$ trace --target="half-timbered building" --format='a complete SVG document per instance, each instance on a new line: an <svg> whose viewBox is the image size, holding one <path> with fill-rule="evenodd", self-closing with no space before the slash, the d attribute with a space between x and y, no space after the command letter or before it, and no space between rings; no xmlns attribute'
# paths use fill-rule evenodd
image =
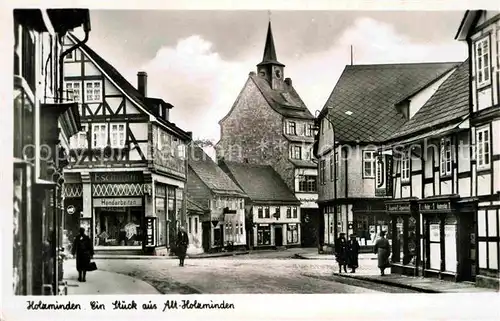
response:
<svg viewBox="0 0 500 321"><path fill-rule="evenodd" d="M187 189L188 197L196 203L209 210L208 214L201 217L201 238L193 238L193 245L196 249L200 244L205 252L220 251L224 249L245 248L247 240L245 222L244 200L246 196L239 186L198 146L191 146L188 153L189 165ZM189 222L195 227L200 224L196 216L189 216Z"/></svg>
<svg viewBox="0 0 500 321"><path fill-rule="evenodd" d="M140 253L165 253L174 242L179 225L185 223L185 189L187 170L186 146L192 136L169 121L169 111L173 106L161 99L147 97L147 74L139 71L137 89L132 85L112 66L87 45L82 46L65 58L64 84L67 95L78 103L83 130L71 138L70 165L66 173L65 206L74 209L67 217L65 228L73 235L79 226L85 226L94 242L97 251L110 251L123 250ZM72 34L65 43L68 48L78 41Z"/></svg>
<svg viewBox="0 0 500 321"><path fill-rule="evenodd" d="M62 191L64 187L63 171L66 165L66 153L69 149L69 137L80 130L80 121L76 104L67 101L62 94L61 80L63 65L59 63L61 58L76 49L74 45L64 49L60 44L70 30L82 27L86 35L82 42L88 41L90 30L89 10L79 9L15 9L13 30L14 40L13 110L14 117L13 148L14 192L13 215L13 266L12 277L13 291L15 295L58 295L64 293L64 287L61 254L62 237L61 222Z"/></svg>
<svg viewBox="0 0 500 321"><path fill-rule="evenodd" d="M469 106L469 59L456 67L429 98L422 90L403 100L395 107L404 115L408 115L407 121L388 139L386 149L381 150L379 161L382 165L392 158L393 200L386 201L387 212L391 218L392 246L392 272L412 275L431 276L445 279L473 281L476 275L477 261L474 224L475 208L470 160L471 156ZM423 106L414 106L414 100L425 99Z"/></svg>
<svg viewBox="0 0 500 321"><path fill-rule="evenodd" d="M478 200L475 236L474 240L477 253L476 282L481 285L492 286L498 288L500 276L499 272L500 242L499 234L500 206L500 11L475 10L466 12L457 33L456 38L467 43L469 49L470 69L469 87L471 104L470 109L470 125L471 129L470 138L472 148L475 152L470 163L472 174L471 181L472 186L471 195Z"/></svg>
<svg viewBox="0 0 500 321"><path fill-rule="evenodd" d="M261 165L220 161L219 165L229 176L246 194L245 203L246 228L248 237L247 242L249 248L271 248L292 247L301 246L301 215L300 202L273 167L269 165Z"/></svg>
<svg viewBox="0 0 500 321"><path fill-rule="evenodd" d="M412 63L407 64L354 65L346 66L317 120L319 127L315 152L318 159L318 202L324 218L324 224L321 235L321 243L325 249L332 245L340 232L357 235L362 247L371 247L382 230L386 230L390 240L393 236L389 228L390 218L385 211L384 200L391 198L393 191L392 179L387 174L391 166L389 161L381 167L376 156L378 148L405 122L405 117L394 105L420 90L424 93L412 101L412 108L408 111L413 114L425 101L422 97L429 97L448 76L457 63Z"/></svg>

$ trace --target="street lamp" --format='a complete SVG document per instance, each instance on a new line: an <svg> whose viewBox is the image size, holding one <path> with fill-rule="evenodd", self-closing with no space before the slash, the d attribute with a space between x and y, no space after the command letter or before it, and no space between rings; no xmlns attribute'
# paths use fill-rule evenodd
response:
<svg viewBox="0 0 500 321"><path fill-rule="evenodd" d="M315 132L318 136L320 129L320 118L321 116L328 121L332 128L332 140L331 151L333 154L334 165L332 166L333 172L331 175L333 175L334 194L333 197L335 201L333 206L334 218L334 239L338 232L338 228L337 221L338 223L337 198L337 162L339 161L335 147L337 147L337 143L335 140L334 127L335 127L333 123L329 117L329 110L332 108L327 108L323 110L327 112L316 110L315 115L316 121L315 128ZM327 244L331 244L330 235L330 216L328 212L327 221ZM316 148L315 158L319 158L319 152ZM318 148L319 146L319 136L318 138Z"/></svg>

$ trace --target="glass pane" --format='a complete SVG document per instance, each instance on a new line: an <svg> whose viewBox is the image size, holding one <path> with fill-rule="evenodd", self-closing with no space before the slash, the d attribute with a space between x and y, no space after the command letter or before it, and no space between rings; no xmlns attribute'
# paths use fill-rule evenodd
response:
<svg viewBox="0 0 500 321"><path fill-rule="evenodd" d="M478 256L477 256L479 263L479 268L487 268L487 246L486 242L482 241L478 242Z"/></svg>
<svg viewBox="0 0 500 321"><path fill-rule="evenodd" d="M430 253L429 257L430 263L430 267L431 269L440 270L441 255L440 244L441 243L431 243L430 246Z"/></svg>
<svg viewBox="0 0 500 321"><path fill-rule="evenodd" d="M445 271L457 272L457 255L456 232L456 225L445 225L444 230L445 228L445 239L444 237L445 245Z"/></svg>
<svg viewBox="0 0 500 321"><path fill-rule="evenodd" d="M498 270L498 242L489 242L488 247L489 245L489 251L488 255L489 261L489 269L496 270Z"/></svg>

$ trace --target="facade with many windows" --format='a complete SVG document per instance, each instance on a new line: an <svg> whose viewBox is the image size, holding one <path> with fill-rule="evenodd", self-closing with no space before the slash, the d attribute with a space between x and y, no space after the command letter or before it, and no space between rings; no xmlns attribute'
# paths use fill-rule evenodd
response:
<svg viewBox="0 0 500 321"><path fill-rule="evenodd" d="M318 202L324 221L320 242L324 249L333 244L339 233L356 234L361 246L372 246L382 230L387 231L389 240L393 238L390 218L385 209L384 201L392 197L393 190L391 158L381 161L387 156L378 156L379 147L405 122L404 113L413 114L417 106L421 106L425 101L449 75L457 63L422 63L416 64L352 65L346 67L317 119L319 130L316 139L315 155L318 159ZM414 99L412 109L399 111L398 103L423 88L423 94ZM410 176L408 159L401 164L402 174L406 178Z"/></svg>
<svg viewBox="0 0 500 321"><path fill-rule="evenodd" d="M458 32L456 38L467 43L469 50L469 58L471 62L469 86L471 99L470 116L470 138L473 152L470 164L472 173L471 182L472 187L471 195L477 199L476 235L474 239L477 253L476 280L478 284L498 287L499 281L499 257L500 245L499 241L500 199L500 11L466 11Z"/></svg>
<svg viewBox="0 0 500 321"><path fill-rule="evenodd" d="M62 192L64 188L63 172L67 165L67 153L69 149L69 138L80 129L80 121L76 105L68 100L62 95L60 79L63 68L59 63L64 48L60 44L67 36L68 30L84 28L86 42L90 32L89 10L69 9L14 9L14 41L14 83L13 100L14 116L13 151L14 188L13 211L13 291L15 295L61 295L65 293L65 286L63 281L62 256L63 234L61 221L64 217Z"/></svg>
<svg viewBox="0 0 500 321"><path fill-rule="evenodd" d="M317 189L314 183L317 179L317 164L312 151L314 140L314 118L302 100L293 86L291 78L284 78L285 66L277 60L271 25L269 22L262 63L258 63L256 72L251 72L244 86L228 114L220 121L221 133L220 141L216 144L217 158L232 162L270 165L277 171L289 188L301 202L302 220L302 245L307 246L316 246L318 238L318 230L321 218L318 214L317 195Z"/></svg>
<svg viewBox="0 0 500 321"><path fill-rule="evenodd" d="M76 234L79 226L84 226L94 243L96 251L107 251L126 250L132 253L157 253L168 252L175 240L179 226L185 224L186 210L185 190L187 175L186 145L190 142L192 136L169 121L169 111L173 106L162 99L147 97L147 73L138 72L136 89L112 66L88 46L84 45L65 58L64 86L67 97L77 103L83 130L70 138L69 167L65 174L67 184L65 190L65 206L75 209L73 214L67 216L65 227L70 238ZM71 34L64 44L65 48L72 46L78 40Z"/></svg>

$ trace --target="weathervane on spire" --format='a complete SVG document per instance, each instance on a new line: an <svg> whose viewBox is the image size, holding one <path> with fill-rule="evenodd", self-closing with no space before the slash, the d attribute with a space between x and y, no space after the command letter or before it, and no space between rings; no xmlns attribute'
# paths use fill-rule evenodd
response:
<svg viewBox="0 0 500 321"><path fill-rule="evenodd" d="M271 10L268 10L268 14L269 22L271 22L271 14L272 16Z"/></svg>

